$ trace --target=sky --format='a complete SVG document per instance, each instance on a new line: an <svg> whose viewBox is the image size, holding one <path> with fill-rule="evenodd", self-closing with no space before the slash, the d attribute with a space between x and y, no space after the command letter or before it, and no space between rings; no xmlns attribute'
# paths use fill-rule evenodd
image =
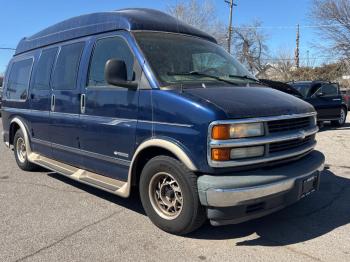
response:
<svg viewBox="0 0 350 262"><path fill-rule="evenodd" d="M170 6L181 0L61 0L57 1L39 0L32 0L28 1L18 0L0 0L1 11L0 14L0 47L6 47L15 48L21 38L31 35L49 26L68 18L83 14L101 11L107 11L130 7L147 7L161 10L165 10ZM295 41L296 29L292 27L300 24L301 26L313 24L308 15L312 0L235 0L237 7L234 7L233 14L233 26L238 26L244 24L248 24L255 20L260 20L266 28L265 30L268 37L268 45L271 53L275 54L283 50L288 50L292 52L295 47ZM306 57L307 50L310 50L310 57L316 56L316 50L313 49L313 43L320 41L313 29L307 28L301 28L300 49L302 59ZM216 7L218 16L223 23L228 24L229 9L227 3L223 0L212 0ZM13 51L0 50L0 74L4 73L8 62L13 55ZM275 28L283 25L284 28Z"/></svg>

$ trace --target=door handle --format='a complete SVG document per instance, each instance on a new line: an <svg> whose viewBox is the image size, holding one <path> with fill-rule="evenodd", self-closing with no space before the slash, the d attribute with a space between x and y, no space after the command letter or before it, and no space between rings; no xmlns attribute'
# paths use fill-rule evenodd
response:
<svg viewBox="0 0 350 262"><path fill-rule="evenodd" d="M81 114L85 114L86 104L86 96L85 94L81 94L80 107Z"/></svg>
<svg viewBox="0 0 350 262"><path fill-rule="evenodd" d="M51 111L54 112L55 110L55 95L52 95L51 98Z"/></svg>

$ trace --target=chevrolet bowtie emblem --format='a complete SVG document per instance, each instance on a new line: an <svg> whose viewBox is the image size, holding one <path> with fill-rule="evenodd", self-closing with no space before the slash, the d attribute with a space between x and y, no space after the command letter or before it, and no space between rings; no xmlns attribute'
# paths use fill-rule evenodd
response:
<svg viewBox="0 0 350 262"><path fill-rule="evenodd" d="M306 135L304 131L300 131L299 134L299 138L300 140L304 140L306 137Z"/></svg>

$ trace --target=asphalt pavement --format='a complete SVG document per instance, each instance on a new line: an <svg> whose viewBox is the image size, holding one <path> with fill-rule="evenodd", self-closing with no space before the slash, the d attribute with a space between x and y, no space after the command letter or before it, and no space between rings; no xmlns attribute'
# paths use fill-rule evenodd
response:
<svg viewBox="0 0 350 262"><path fill-rule="evenodd" d="M242 224L222 227L213 227L207 224L199 230L187 236L181 237L168 234L155 227L145 215L137 193L129 199L123 199L96 189L77 183L55 173L44 170L32 173L21 171L16 165L13 152L0 143L0 261L350 261L350 116L345 127L339 128L324 127L317 136L318 144L317 148L326 155L328 169L323 172L320 191L292 206L269 216Z"/></svg>

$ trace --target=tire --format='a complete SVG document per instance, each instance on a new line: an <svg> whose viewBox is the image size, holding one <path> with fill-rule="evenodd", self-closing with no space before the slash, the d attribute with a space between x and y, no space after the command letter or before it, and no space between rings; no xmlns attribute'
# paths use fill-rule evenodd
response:
<svg viewBox="0 0 350 262"><path fill-rule="evenodd" d="M37 167L36 165L28 161L28 156L25 143L26 143L25 138L21 129L19 129L16 133L15 135L13 145L14 143L14 153L17 164L22 170L27 171L34 171Z"/></svg>
<svg viewBox="0 0 350 262"><path fill-rule="evenodd" d="M139 186L140 196L145 212L153 223L161 229L169 233L179 235L185 235L199 228L205 222L206 218L205 208L200 204L197 186L197 176L192 172L183 164L174 158L166 156L157 156L150 160L145 166L142 171ZM166 211L166 207L163 203L175 203L175 205ZM162 197L157 199L157 189Z"/></svg>
<svg viewBox="0 0 350 262"><path fill-rule="evenodd" d="M342 107L341 110L341 117L337 120L335 121L331 121L331 125L333 126L340 127L344 126L346 122L347 112L347 111L345 107Z"/></svg>

